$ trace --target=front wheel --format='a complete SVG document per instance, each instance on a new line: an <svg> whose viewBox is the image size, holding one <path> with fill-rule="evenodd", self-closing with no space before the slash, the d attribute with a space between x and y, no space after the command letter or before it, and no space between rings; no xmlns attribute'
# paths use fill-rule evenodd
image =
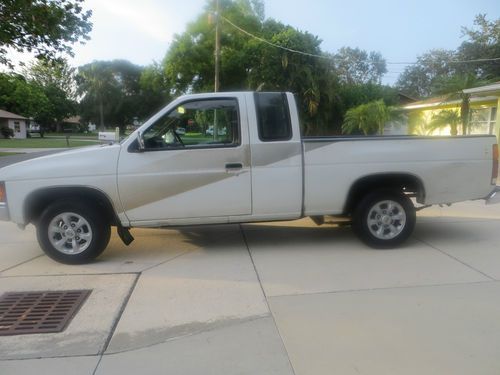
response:
<svg viewBox="0 0 500 375"><path fill-rule="evenodd" d="M87 263L101 254L108 244L110 237L110 224L104 220L97 210L79 202L63 201L64 202L55 203L47 207L41 215L37 223L37 236L40 246L47 255L56 261L67 264L80 264Z"/></svg>
<svg viewBox="0 0 500 375"><path fill-rule="evenodd" d="M398 246L405 242L412 233L414 229L416 221L416 212L412 202L406 195L400 192L390 191L377 191L366 195L357 206L353 215L353 228L357 235L368 245L375 248L393 248Z"/></svg>

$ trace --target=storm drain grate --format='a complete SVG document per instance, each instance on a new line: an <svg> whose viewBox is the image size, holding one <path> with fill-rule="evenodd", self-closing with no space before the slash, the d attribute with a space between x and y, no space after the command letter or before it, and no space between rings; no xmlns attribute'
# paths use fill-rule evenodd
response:
<svg viewBox="0 0 500 375"><path fill-rule="evenodd" d="M90 290L73 290L69 291L44 291L22 292L12 292L4 293L0 298L0 336L60 332L64 330L83 304L92 291Z"/></svg>

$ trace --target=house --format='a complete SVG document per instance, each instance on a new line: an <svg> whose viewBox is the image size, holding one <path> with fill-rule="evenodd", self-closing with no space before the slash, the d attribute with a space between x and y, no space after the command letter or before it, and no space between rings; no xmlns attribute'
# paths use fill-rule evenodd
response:
<svg viewBox="0 0 500 375"><path fill-rule="evenodd" d="M14 133L14 138L23 139L27 138L27 125L29 121L28 119L22 116L0 109L0 128L4 127L11 128ZM0 138L4 138L3 137L0 131Z"/></svg>
<svg viewBox="0 0 500 375"><path fill-rule="evenodd" d="M79 116L71 116L73 117L66 118L62 120L62 131L66 132L75 133L80 132L82 126L81 123L81 117Z"/></svg>
<svg viewBox="0 0 500 375"><path fill-rule="evenodd" d="M500 112L498 109L500 106L500 81L496 83L484 86L462 90L463 95L468 95L470 99L470 113L469 124L467 134L495 134L500 140ZM433 117L444 110L449 110L454 111L459 115L462 102L459 98L450 100L450 96L443 96L441 97L435 97L411 103L401 106L408 116L407 132L411 134L428 135L450 135L451 126L447 126L435 129L431 129L429 125ZM459 125L459 134L461 134L461 125Z"/></svg>

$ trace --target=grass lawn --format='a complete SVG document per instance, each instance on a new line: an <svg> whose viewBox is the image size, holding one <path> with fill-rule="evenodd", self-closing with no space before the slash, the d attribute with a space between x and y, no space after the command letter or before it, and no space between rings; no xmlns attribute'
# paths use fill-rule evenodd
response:
<svg viewBox="0 0 500 375"><path fill-rule="evenodd" d="M57 139L35 138L31 138L27 139L0 139L0 148L64 148L68 147L65 139ZM97 141L91 141L71 140L71 137L69 140L69 147L79 147L92 145L101 143Z"/></svg>

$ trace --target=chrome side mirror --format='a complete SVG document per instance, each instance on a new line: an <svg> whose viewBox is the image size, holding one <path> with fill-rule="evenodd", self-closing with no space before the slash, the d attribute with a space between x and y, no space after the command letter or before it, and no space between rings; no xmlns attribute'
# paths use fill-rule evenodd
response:
<svg viewBox="0 0 500 375"><path fill-rule="evenodd" d="M138 149L141 152L145 151L145 144L142 132L140 131L137 133Z"/></svg>

